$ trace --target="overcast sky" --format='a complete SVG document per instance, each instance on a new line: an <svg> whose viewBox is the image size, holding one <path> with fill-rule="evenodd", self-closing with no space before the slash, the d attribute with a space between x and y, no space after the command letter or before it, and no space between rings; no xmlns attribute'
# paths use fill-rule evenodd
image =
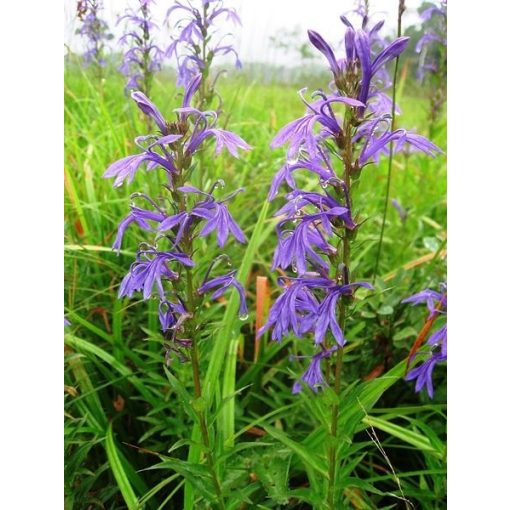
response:
<svg viewBox="0 0 510 510"><path fill-rule="evenodd" d="M270 38L283 30L291 30L299 26L301 43L306 40L306 29L312 29L318 31L328 41L337 46L342 37L344 28L338 17L353 7L353 0L225 0L225 4L236 8L243 22L243 27L234 31L235 45L243 62L264 62L281 64L293 58L272 47ZM370 0L370 12L378 19L386 19L383 34L396 33L398 0ZM84 49L80 37L74 34L79 22L76 18L75 12L76 0L65 0L65 43L73 51L78 52ZM104 0L104 17L115 36L114 44L121 34L122 28L115 25L118 16L129 5L137 5L137 0ZM406 0L407 9L403 21L404 27L419 22L417 11L423 0ZM173 4L173 0L156 0L156 4L153 8L153 19L161 25L167 10ZM158 41L165 48L168 44L168 29L163 29ZM293 55L297 62L298 56Z"/></svg>

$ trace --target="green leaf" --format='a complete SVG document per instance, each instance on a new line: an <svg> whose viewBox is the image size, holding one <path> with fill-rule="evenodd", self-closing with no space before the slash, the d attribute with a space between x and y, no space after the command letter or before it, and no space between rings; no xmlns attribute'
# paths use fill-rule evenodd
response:
<svg viewBox="0 0 510 510"><path fill-rule="evenodd" d="M128 367L117 360L110 354L103 349L81 338L66 333L65 338L65 343L79 351L89 354L91 354L109 365L130 381L137 389L144 398L149 402L153 402L155 400L146 386Z"/></svg>
<svg viewBox="0 0 510 510"><path fill-rule="evenodd" d="M194 399L190 393L186 389L182 383L170 372L165 365L164 370L166 375L180 402L183 406L187 414L194 420L198 420L198 416L196 413L196 409Z"/></svg>
<svg viewBox="0 0 510 510"><path fill-rule="evenodd" d="M286 505L288 502L288 480L290 464L290 458L289 454L283 454L273 447L273 449L268 449L257 458L254 464L253 469L258 479L267 492L268 497L274 502L280 505Z"/></svg>
<svg viewBox="0 0 510 510"><path fill-rule="evenodd" d="M296 442L290 438L283 432L269 425L263 425L263 428L273 437L289 448L297 455L298 455L306 466L311 466L319 474L323 477L327 477L328 474L325 462L319 457L309 451L299 443Z"/></svg>
<svg viewBox="0 0 510 510"><path fill-rule="evenodd" d="M408 326L399 331L393 336L393 340L396 342L409 338L418 336L417 335L417 331L412 327Z"/></svg>
<svg viewBox="0 0 510 510"><path fill-rule="evenodd" d="M377 378L363 383L351 389L348 393L343 395L340 406L341 412L340 412L338 428L342 431L346 438L352 437L361 421L372 408L386 390L398 381L404 375L407 360L403 360L389 371L385 374Z"/></svg>
<svg viewBox="0 0 510 510"><path fill-rule="evenodd" d="M441 458L443 453L434 448L431 442L428 438L417 432L408 429L381 418L377 418L373 416L365 416L362 420L363 423L369 426L377 428L417 448L422 451L431 453Z"/></svg>
<svg viewBox="0 0 510 510"><path fill-rule="evenodd" d="M113 437L112 424L110 423L108 427L105 444L106 454L112 471L120 491L129 510L135 510L139 508L138 501L134 492L129 482L128 477L122 465Z"/></svg>
<svg viewBox="0 0 510 510"><path fill-rule="evenodd" d="M377 313L381 315L389 315L393 314L394 310L392 306L388 305L383 305L378 309Z"/></svg>
<svg viewBox="0 0 510 510"><path fill-rule="evenodd" d="M151 467L150 469L171 469L185 478L197 492L201 496L210 502L215 500L215 495L208 470L205 466L197 463L192 463L178 459L167 459ZM193 508L200 508L200 506L196 506Z"/></svg>

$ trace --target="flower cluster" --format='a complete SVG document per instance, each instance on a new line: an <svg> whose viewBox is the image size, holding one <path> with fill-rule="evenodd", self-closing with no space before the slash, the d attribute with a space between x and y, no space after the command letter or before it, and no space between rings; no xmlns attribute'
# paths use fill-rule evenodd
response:
<svg viewBox="0 0 510 510"><path fill-rule="evenodd" d="M431 334L427 341L427 345L431 346L431 350L427 354L428 358L418 366L410 371L405 378L409 381L416 379L416 384L415 388L418 393L425 387L430 398L433 398L433 384L432 377L433 371L436 365L447 360L447 326L446 322ZM429 315L426 324L426 332L437 318L442 316L446 317L447 309L447 299L446 284L441 284L439 292L429 289L420 292L402 301L402 303L410 303L414 305L419 304L426 303L429 311ZM416 356L413 352L411 359Z"/></svg>
<svg viewBox="0 0 510 510"><path fill-rule="evenodd" d="M435 126L446 100L447 93L446 86L447 64L447 42L446 35L447 13L447 5L446 0L442 0L439 7L432 6L424 10L421 14L421 18L426 28L424 35L420 38L416 46L416 51L419 55L418 70L418 78L420 82L428 81L430 92L430 122L429 135L431 138L434 134Z"/></svg>
<svg viewBox="0 0 510 510"><path fill-rule="evenodd" d="M109 33L108 24L98 16L102 8L101 0L78 0L77 7L77 13L78 17L82 23L81 27L76 30L76 33L82 36L86 41L86 50L84 54L84 61L86 65L94 64L101 67L105 66L104 51L105 41L112 39L113 35Z"/></svg>
<svg viewBox="0 0 510 510"><path fill-rule="evenodd" d="M418 68L418 77L421 82L426 73L438 73L447 63L442 61L446 59L446 48L447 44L446 33L447 11L447 4L446 0L442 0L438 7L432 6L425 9L420 15L422 22L428 26L424 34L418 41L416 45L416 51L420 56ZM432 25L431 20L436 20L436 26Z"/></svg>
<svg viewBox="0 0 510 510"><path fill-rule="evenodd" d="M291 269L295 276L280 278L283 291L271 308L267 323L259 330L259 335L272 328L272 340L281 341L283 337L292 333L299 338L312 334L316 351L308 369L294 386L294 391L301 391L302 381L315 390L325 382L320 367L321 362L343 347L346 341L344 331L347 308L353 301L355 290L360 287L372 288L367 282L352 282L349 272L350 242L359 226L352 202L351 187L365 166L377 160L380 155L385 154L390 143L394 142L397 151L408 144L431 155L438 148L422 136L399 129L391 131L391 119L386 111L381 110L381 93L376 76L381 69L404 50L408 42L406 37L398 38L376 53L373 48L377 40L362 28L357 30L345 17L345 57L338 59L329 44L316 32L308 31L310 42L326 57L333 76L332 92L327 94L321 90L314 91L309 102L304 98L304 89L299 93L306 107L305 114L282 128L271 143L273 148L288 144L286 162L275 175L269 194L269 200L274 199L284 182L292 189L286 196L286 203L275 215L282 218L277 225L278 244L273 258L273 269ZM298 174L304 170L314 175L319 189L311 191L306 190L297 183ZM338 173L333 166L340 160L343 167Z"/></svg>
<svg viewBox="0 0 510 510"><path fill-rule="evenodd" d="M118 70L128 78L125 91L141 90L146 96L150 95L151 84L154 73L160 70L164 52L155 44L153 33L160 28L152 21L150 11L150 4L154 4L153 0L138 0L139 4L137 11L128 7L123 17L119 18L118 23L125 20L126 24L124 35L119 39L120 44L129 46L123 57L123 63Z"/></svg>
<svg viewBox="0 0 510 510"><path fill-rule="evenodd" d="M186 4L179 0L167 11L167 22L174 18L174 12L180 15L178 21L174 23L177 28L178 33L172 37L172 42L166 50L166 57L175 57L177 62L178 76L177 85L186 85L198 73L202 74L203 80L200 100L208 102L212 99L214 85L210 85L206 88L212 63L215 57L230 54L234 55L236 67L240 68L241 64L237 53L233 46L225 41L226 35L219 36L215 27L218 20L222 18L240 26L241 22L239 17L235 10L224 6L222 0L201 0L199 8L194 6L189 2Z"/></svg>
<svg viewBox="0 0 510 510"><path fill-rule="evenodd" d="M136 258L120 285L119 297L131 296L140 291L144 300L154 297L159 300L159 316L161 327L167 341L167 352L174 351L181 353L192 344L204 295L211 292L214 300L233 287L240 296L239 315L247 315L247 310L244 292L233 271L217 276L210 276L225 256L221 256L212 261L205 275L200 275L194 258L197 254L193 244L195 238L214 234L220 247L224 246L230 234L240 243L246 242L246 238L228 210L228 203L240 190L218 199L215 194L225 184L218 180L207 193L189 184L193 171L197 168L192 159L211 139L216 141L216 155L224 148L237 158L238 149L249 149L248 144L235 134L217 127L217 114L211 111L202 112L189 105L200 84L201 76L197 75L186 87L181 107L174 109L175 121L167 121L158 109L142 92L137 91L131 94L139 109L156 124L158 133L135 138L140 153L127 156L114 163L106 170L104 177L113 178L115 187L132 181L140 168L145 165L147 171L158 169L166 175L162 197L155 200L142 193L133 193L130 213L121 221L113 248L119 251L126 229L133 223L155 235L153 242L140 244ZM200 260L200 267L204 267L204 260Z"/></svg>
<svg viewBox="0 0 510 510"><path fill-rule="evenodd" d="M359 25L359 29L365 32L369 40L369 45L371 52L374 56L381 51L387 46L387 42L380 32L384 24L384 19L376 20L376 17L369 13L369 6L367 0L358 0L354 8L343 15L340 18L344 25L353 29ZM384 65L377 72L374 81L378 80L378 88L380 92L392 86L392 82L390 74ZM385 102L388 108L388 112L391 111L391 99ZM358 17L358 22L353 21Z"/></svg>

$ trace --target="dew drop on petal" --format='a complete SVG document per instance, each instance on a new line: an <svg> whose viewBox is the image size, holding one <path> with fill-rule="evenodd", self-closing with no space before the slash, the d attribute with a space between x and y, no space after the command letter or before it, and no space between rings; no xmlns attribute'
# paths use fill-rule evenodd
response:
<svg viewBox="0 0 510 510"><path fill-rule="evenodd" d="M239 320L244 321L248 320L249 314L244 314L239 316Z"/></svg>

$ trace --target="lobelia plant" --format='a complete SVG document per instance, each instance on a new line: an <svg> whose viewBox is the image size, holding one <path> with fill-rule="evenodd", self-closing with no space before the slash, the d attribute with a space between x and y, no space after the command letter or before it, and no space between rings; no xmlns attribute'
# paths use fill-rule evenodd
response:
<svg viewBox="0 0 510 510"><path fill-rule="evenodd" d="M235 66L240 69L241 65L237 52L232 45L224 41L230 34L219 35L215 26L221 18L241 26L241 21L235 9L223 6L223 0L202 0L194 5L189 1L187 5L178 0L167 12L166 19L168 24L176 11L183 16L175 23L177 34L172 36L172 42L166 50L166 57L175 57L177 64L177 85L181 86L189 83L198 72L202 75L202 81L197 94L197 108L210 108L215 97L220 98L215 90L215 85L220 73L213 77L211 75L212 64L216 57L224 55L233 54L235 58Z"/></svg>
<svg viewBox="0 0 510 510"><path fill-rule="evenodd" d="M431 6L422 11L420 15L422 21L427 28L424 34L417 43L415 51L419 54L419 58L417 75L419 82L423 83L427 82L430 88L429 137L433 137L435 128L443 106L446 101L447 47L446 31L447 21L447 0L442 0L439 6Z"/></svg>
<svg viewBox="0 0 510 510"><path fill-rule="evenodd" d="M359 24L359 29L364 31L368 36L371 53L374 56L385 48L388 43L380 32L384 24L384 19L376 21L373 16L369 11L369 4L368 0L358 0L354 9L346 12L341 18L343 23L353 29ZM385 98L382 92L385 89L391 87L392 83L390 75L384 65L377 72L373 79L378 85L381 100ZM391 101L389 98L385 100L385 105L388 112L391 112ZM353 20L358 17L358 24Z"/></svg>
<svg viewBox="0 0 510 510"><path fill-rule="evenodd" d="M152 242L141 242L135 260L120 285L119 298L141 292L144 300L154 297L159 300L159 317L168 363L174 352L183 361L191 360L196 405L194 409L201 433L207 465L216 496L216 506L224 508L223 497L210 438L207 416L200 402L203 398L200 377L198 339L205 330L205 321L203 317L204 300L207 293L215 300L233 287L240 297L239 316L247 316L247 310L244 289L236 279L236 271L231 270L224 274L216 274L221 263L229 260L224 254L212 260L200 256L195 240L199 237L215 235L219 247L223 248L230 234L240 243L246 242L245 236L229 212L228 204L242 189L219 198L215 196L224 183L218 181L207 192L187 184L197 167L193 159L213 138L216 143L215 155L226 149L233 157L238 157L238 149L250 149L247 143L234 133L216 127L217 113L210 111L204 112L190 106L193 96L200 86L202 76L198 75L186 85L181 107L174 109L175 119L168 122L155 105L140 91L133 92L132 97L141 111L156 124L158 133L136 137L135 142L141 152L123 158L112 164L106 171L103 177L114 178L114 188L133 180L137 171L145 164L147 171L158 169L166 175L166 182L162 187L163 196L154 199L142 193L133 193L131 211L121 222L112 248L119 250L127 227L134 222L143 230L154 233Z"/></svg>
<svg viewBox="0 0 510 510"><path fill-rule="evenodd" d="M120 72L128 78L125 88L126 92L133 90L138 90L150 97L152 81L155 73L160 70L164 54L154 41L154 32L159 29L157 25L152 19L149 5L154 4L154 0L138 0L138 10L127 8L125 14L119 18L118 23L125 20L125 33L119 40L120 44L129 46L124 55L122 64L119 68Z"/></svg>
<svg viewBox="0 0 510 510"><path fill-rule="evenodd" d="M284 337L292 334L299 339L313 338L313 356L298 356L311 359L308 368L294 385L293 393L301 392L306 385L314 391L332 385L335 395L332 400L328 447L327 507L331 509L339 508L337 485L337 466L339 402L347 320L351 320L355 293L360 288L373 289L369 283L356 280L350 272L351 246L363 219L353 200L353 191L364 168L388 152L389 143L395 142L395 151L409 145L432 156L439 148L421 136L402 129L392 130L387 98L381 98L380 69L403 52L408 43L408 37L399 37L377 52L372 51L377 39L362 29L355 29L348 19L341 17L346 27L345 40L345 57L338 59L330 45L316 31L308 31L310 41L326 58L333 76L330 93L317 89L307 102L302 89L299 93L306 107L305 114L282 128L272 142L272 149L288 143L286 161L273 180L268 199L273 200L284 182L293 190L286 195L286 203L274 215L282 217L276 228L278 243L271 268L282 272L290 268L295 275L279 277L279 282L283 290L270 309L267 323L259 330L258 335L270 330L272 339L281 342ZM297 171L306 170L314 176L317 188L310 192L297 183ZM326 376L320 366L326 364Z"/></svg>
<svg viewBox="0 0 510 510"><path fill-rule="evenodd" d="M77 14L78 18L82 23L81 27L76 30L76 33L82 36L86 42L86 52L83 54L85 66L93 65L99 78L102 78L102 69L106 64L105 56L104 52L105 48L105 42L113 38L113 35L109 31L107 23L99 17L100 12L103 8L101 0L78 0L77 5Z"/></svg>
<svg viewBox="0 0 510 510"><path fill-rule="evenodd" d="M421 355L425 354L427 359L407 373L406 380L410 381L416 379L416 392L420 392L425 387L430 398L432 399L434 394L432 375L435 367L438 363L447 362L447 326L446 322L428 337L427 345L432 347L431 351L418 353ZM431 329L433 324L443 316L446 318L447 308L447 290L446 283L441 283L439 292L430 289L426 289L403 300L402 303L410 303L414 305L426 303L429 313L428 317L413 346L409 358L409 362L412 362L417 355L417 351L425 340Z"/></svg>

